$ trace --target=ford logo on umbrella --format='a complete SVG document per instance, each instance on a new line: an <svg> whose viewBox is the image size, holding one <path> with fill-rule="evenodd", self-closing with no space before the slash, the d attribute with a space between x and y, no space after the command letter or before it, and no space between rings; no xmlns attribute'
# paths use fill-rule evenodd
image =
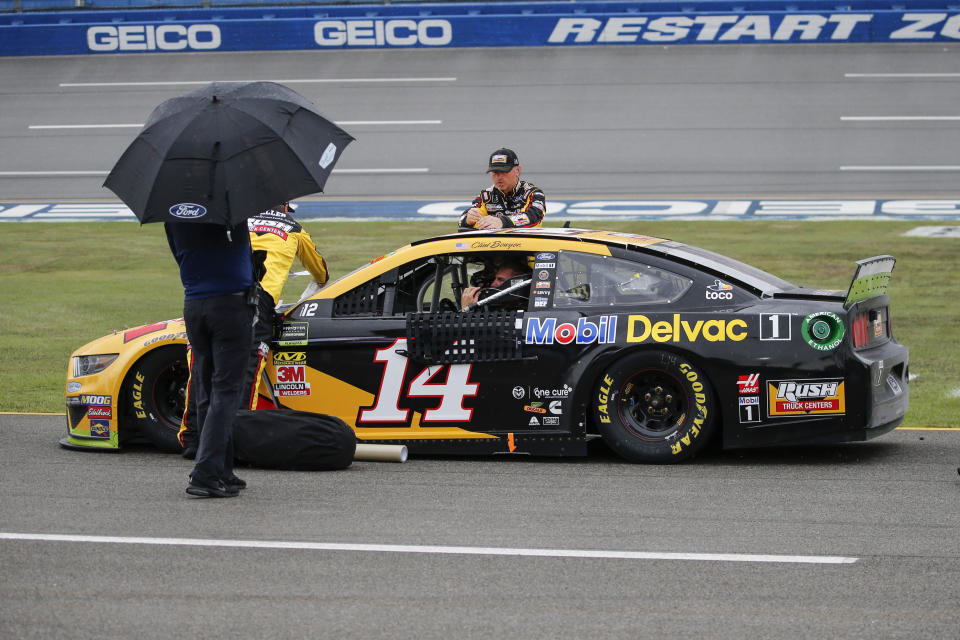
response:
<svg viewBox="0 0 960 640"><path fill-rule="evenodd" d="M207 209L201 205L193 203L179 203L170 207L169 210L170 215L176 218L185 219L193 219L202 217L207 213Z"/></svg>

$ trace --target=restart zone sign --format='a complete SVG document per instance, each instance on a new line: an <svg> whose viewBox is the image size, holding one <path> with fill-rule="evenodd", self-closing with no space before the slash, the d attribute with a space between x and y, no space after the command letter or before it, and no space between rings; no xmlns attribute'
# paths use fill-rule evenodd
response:
<svg viewBox="0 0 960 640"><path fill-rule="evenodd" d="M960 13L954 5L907 0L894 6L866 1L855 8L817 1L782 5L746 2L725 11L715 3L652 3L645 5L631 2L591 3L414 4L410 5L324 6L322 10L293 7L130 11L126 12L87 11L0 14L0 55L27 55L264 50L319 50L369 48L409 48L682 44L740 44L830 42L960 42Z"/></svg>

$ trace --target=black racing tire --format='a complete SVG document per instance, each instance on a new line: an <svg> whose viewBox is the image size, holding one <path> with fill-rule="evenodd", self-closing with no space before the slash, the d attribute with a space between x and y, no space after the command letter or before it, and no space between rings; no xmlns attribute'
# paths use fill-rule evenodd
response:
<svg viewBox="0 0 960 640"><path fill-rule="evenodd" d="M626 460L642 463L673 463L691 458L710 440L718 420L715 410L716 403L712 387L701 369L684 356L662 351L637 351L618 359L600 376L593 393L591 407L594 421L608 446Z"/></svg>
<svg viewBox="0 0 960 640"><path fill-rule="evenodd" d="M185 345L172 345L158 348L149 352L137 361L129 371L121 392L125 416L143 438L164 452L181 452L183 449L177 437L183 413L189 372Z"/></svg>

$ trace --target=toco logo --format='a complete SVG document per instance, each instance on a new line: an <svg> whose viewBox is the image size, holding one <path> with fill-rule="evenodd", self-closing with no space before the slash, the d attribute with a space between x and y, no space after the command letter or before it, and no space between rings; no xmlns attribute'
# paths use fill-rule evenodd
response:
<svg viewBox="0 0 960 640"><path fill-rule="evenodd" d="M733 296L733 287L719 280L715 280L713 284L706 286L705 297L708 300L732 300Z"/></svg>

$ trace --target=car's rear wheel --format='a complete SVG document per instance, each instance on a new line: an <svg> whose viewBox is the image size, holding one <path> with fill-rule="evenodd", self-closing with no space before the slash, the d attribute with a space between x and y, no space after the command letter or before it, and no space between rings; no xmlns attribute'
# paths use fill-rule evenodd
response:
<svg viewBox="0 0 960 640"><path fill-rule="evenodd" d="M594 390L592 406L594 421L609 447L626 459L635 462L655 463L676 462L690 458L707 443L717 423L713 390L703 371L686 357L663 351L641 351L627 355L614 362L601 376Z"/></svg>
<svg viewBox="0 0 960 640"><path fill-rule="evenodd" d="M128 374L123 387L122 396L127 417L146 440L163 451L178 452L182 449L177 437L184 410L184 403L189 371L184 344L155 349L136 362Z"/></svg>

